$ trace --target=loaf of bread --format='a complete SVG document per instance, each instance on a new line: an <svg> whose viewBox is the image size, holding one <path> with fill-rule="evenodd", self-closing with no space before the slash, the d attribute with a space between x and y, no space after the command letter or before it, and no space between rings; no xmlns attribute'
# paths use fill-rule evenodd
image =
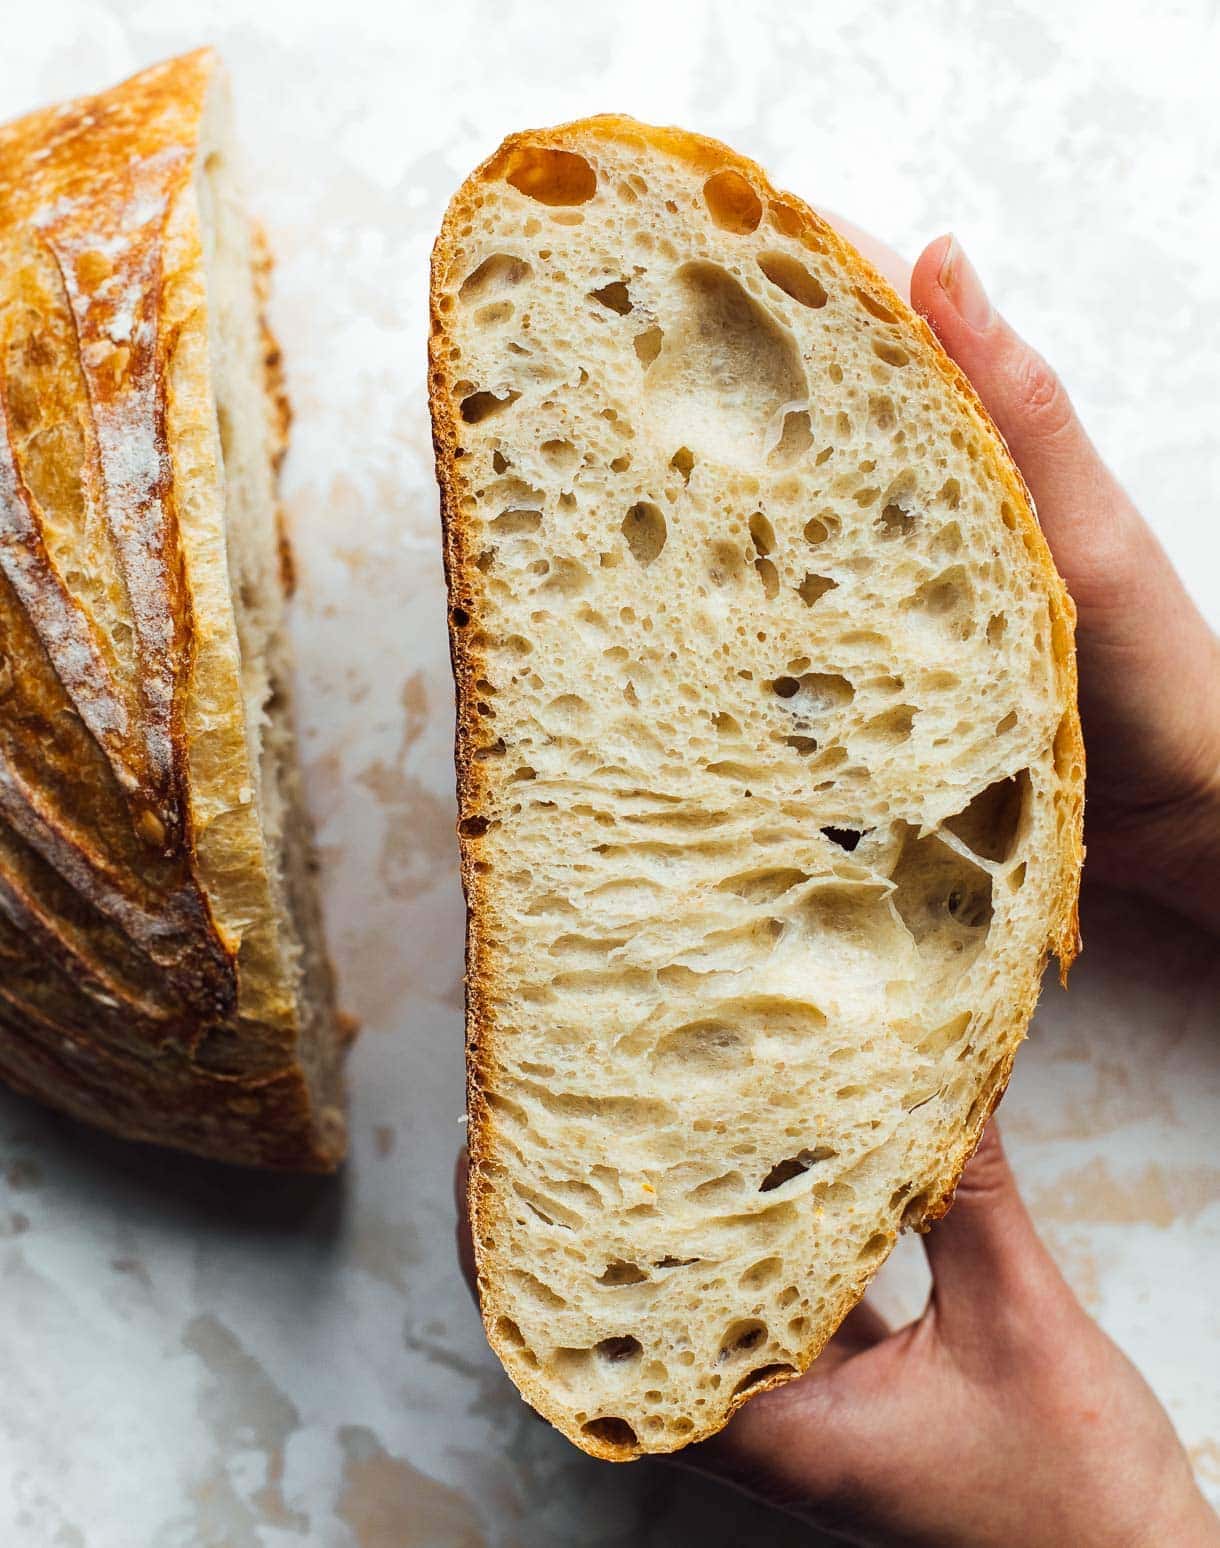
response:
<svg viewBox="0 0 1220 1548"><path fill-rule="evenodd" d="M14 1087L114 1133L245 1164L317 1170L334 1167L345 1151L340 1062L347 1035L334 1006L295 757L283 612L288 559L277 529L276 472L288 424L275 346L262 320L266 263L240 202L224 77L215 57L206 50L159 65L100 95L35 113L0 129L0 1076Z"/></svg>
<svg viewBox="0 0 1220 1548"><path fill-rule="evenodd" d="M609 116L509 139L459 190L433 257L431 387L458 696L460 835L468 914L469 1197L487 1336L525 1397L579 1446L604 1459L673 1450L717 1430L746 1398L803 1372L862 1293L903 1226L925 1226L944 1212L1025 1035L1048 951L1067 969L1075 949L1084 765L1075 700L1073 613L1016 468L969 385L922 322L824 222L722 144Z"/></svg>

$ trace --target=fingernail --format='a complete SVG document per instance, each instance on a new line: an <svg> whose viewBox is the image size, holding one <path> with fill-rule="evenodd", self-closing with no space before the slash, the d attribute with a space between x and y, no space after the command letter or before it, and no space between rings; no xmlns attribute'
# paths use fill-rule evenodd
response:
<svg viewBox="0 0 1220 1548"><path fill-rule="evenodd" d="M985 331L993 318L993 308L974 269L955 236L951 236L938 276L940 285L965 323L976 331Z"/></svg>

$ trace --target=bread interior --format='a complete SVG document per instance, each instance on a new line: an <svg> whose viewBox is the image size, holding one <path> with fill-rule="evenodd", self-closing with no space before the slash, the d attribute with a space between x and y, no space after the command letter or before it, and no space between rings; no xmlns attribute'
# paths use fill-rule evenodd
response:
<svg viewBox="0 0 1220 1548"><path fill-rule="evenodd" d="M248 756L272 896L278 952L285 983L284 1003L293 1007L299 1022L297 1055L310 1083L320 1124L336 1127L342 1122L338 1109L339 1041L335 1034L332 985L316 887L311 828L304 802L292 713L291 656L286 624L275 463L280 432L271 396L257 269L259 259L242 201L226 91L221 84L210 93L198 160L197 193L207 278L211 366L224 473L225 525L230 591L240 652Z"/></svg>

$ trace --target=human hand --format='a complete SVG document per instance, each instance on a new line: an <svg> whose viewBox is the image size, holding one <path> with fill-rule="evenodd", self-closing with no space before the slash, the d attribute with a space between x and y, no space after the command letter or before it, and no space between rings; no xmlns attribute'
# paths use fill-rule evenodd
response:
<svg viewBox="0 0 1220 1548"><path fill-rule="evenodd" d="M675 1455L676 1464L711 1475L855 1544L915 1548L1043 1548L1216 1548L1220 1525L1200 1493L1168 1417L1143 1378L1080 1305L1053 1263L1023 1206L993 1122L959 1183L954 1210L923 1239L933 1277L932 1297L919 1320L894 1333L866 1301L854 1310L805 1377L752 1399L719 1435ZM473 1294L477 1274L466 1206L467 1165L463 1154L455 1176L458 1257Z"/></svg>
<svg viewBox="0 0 1220 1548"><path fill-rule="evenodd" d="M921 1318L893 1334L866 1301L855 1310L804 1378L751 1400L719 1435L678 1455L674 1461L725 1480L853 1543L961 1548L1110 1548L1199 1548L1220 1543L1220 1525L1201 1495L1167 1415L1141 1376L1078 1302L1035 1233L992 1123L959 1185L953 1211L923 1239L933 1277L932 1296Z"/></svg>

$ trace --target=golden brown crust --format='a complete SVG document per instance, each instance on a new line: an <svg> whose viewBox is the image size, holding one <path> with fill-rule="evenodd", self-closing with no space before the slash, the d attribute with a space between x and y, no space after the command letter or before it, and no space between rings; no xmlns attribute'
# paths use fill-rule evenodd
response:
<svg viewBox="0 0 1220 1548"><path fill-rule="evenodd" d="M461 467L459 430L444 363L446 295L462 227L476 221L480 188L508 174L520 149L537 146L575 147L597 139L645 145L708 173L728 168L745 176L766 204L784 213L788 234L806 238L838 259L859 287L896 316L909 332L911 345L932 362L980 433L1049 600L1063 717L1055 749L1063 781L1060 881L1048 928L1047 952L1058 956L1063 981L1079 948L1077 898L1082 860L1084 752L1076 703L1075 611L1038 523L1029 489L968 378L942 348L929 327L855 249L800 199L775 190L760 167L721 143L681 129L649 126L623 116L605 115L511 136L468 178L451 202L435 246L432 265L429 387L450 604L450 644L457 694L456 761L462 881L468 909L466 974L467 998L468 1199L487 1337L529 1402L580 1448L603 1460L630 1460L644 1449L625 1450L571 1426L570 1416L552 1401L544 1384L523 1371L496 1330L482 1282L492 1266L485 1240L490 1111L483 1087L494 1062L493 971L479 931L488 906L480 868L478 813L485 808L483 766L471 756L478 741L474 683L485 674L485 659L470 637L478 606L471 579L476 574L461 506L466 490ZM1045 956L1012 1011L1013 1046L972 1110L959 1146L946 1160L939 1177L909 1209L904 1224L923 1231L949 1210L958 1181L1006 1087L1017 1043L1033 1012ZM781 1385L807 1369L868 1286L876 1264L848 1285L795 1372L779 1371L736 1399L729 1413L758 1393ZM722 1419L674 1445L697 1442L721 1427Z"/></svg>
<svg viewBox="0 0 1220 1548"><path fill-rule="evenodd" d="M207 301L195 190L202 123L218 65L205 49L155 67L100 95L34 113L0 129L0 830L0 1079L109 1131L250 1164L325 1170L341 1158L296 1057L297 1018L287 982L252 986L243 976L241 941L227 928L200 862L200 792L195 771L194 698L200 666L222 646L237 660L233 621L199 600L197 537L187 540L184 509L223 492L206 351ZM288 424L277 351L268 343L268 385L277 456ZM182 479L184 426L193 435L190 484ZM251 875L267 867L260 844L241 859ZM217 708L242 726L239 697Z"/></svg>

